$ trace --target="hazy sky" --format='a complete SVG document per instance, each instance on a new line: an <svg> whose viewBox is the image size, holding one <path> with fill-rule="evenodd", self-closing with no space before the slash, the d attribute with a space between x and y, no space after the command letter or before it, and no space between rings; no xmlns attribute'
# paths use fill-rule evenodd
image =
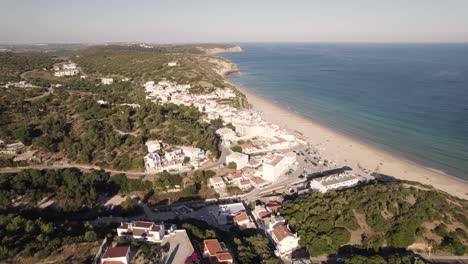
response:
<svg viewBox="0 0 468 264"><path fill-rule="evenodd" d="M312 42L316 41L339 42L468 42L468 0L320 0L240 0L234 1L212 0L172 0L168 1L148 0L0 0L0 43L77 42L121 42L133 41L166 43L171 42L238 42L261 41L299 41Z"/></svg>

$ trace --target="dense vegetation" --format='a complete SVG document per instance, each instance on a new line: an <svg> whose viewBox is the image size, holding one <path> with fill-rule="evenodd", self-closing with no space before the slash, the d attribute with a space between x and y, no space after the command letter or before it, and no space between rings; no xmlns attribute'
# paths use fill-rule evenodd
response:
<svg viewBox="0 0 468 264"><path fill-rule="evenodd" d="M69 244L83 242L92 242L97 240L98 235L91 225L80 222L56 220L52 221L43 219L41 217L25 215L17 213L0 214L0 247L0 260L15 256L19 253L23 257L34 256L38 258L42 258L46 257L53 252L64 245Z"/></svg>
<svg viewBox="0 0 468 264"><path fill-rule="evenodd" d="M88 173L83 173L76 169L62 169L60 170L25 170L18 173L10 173L0 174L0 209L7 209L19 205L23 205L27 207L34 207L44 199L48 198L57 202L59 207L66 212L75 212L85 208L92 209L98 204L98 198L104 194L112 195L113 194L148 190L152 188L152 183L136 179L127 179L123 174L111 176L107 173L99 171L95 171ZM13 205L11 201L17 201Z"/></svg>
<svg viewBox="0 0 468 264"><path fill-rule="evenodd" d="M312 256L337 253L341 246L350 243L361 249L376 252L383 248L405 249L414 243L419 242L433 245L435 251L442 251L459 255L463 255L467 248L467 238L465 230L468 226L468 206L467 202L414 183L404 183L388 182L386 183L375 183L350 189L325 194L315 193L286 202L284 208L281 212L293 228L297 230L301 238L300 242Z"/></svg>
<svg viewBox="0 0 468 264"><path fill-rule="evenodd" d="M0 52L0 84L9 81L15 81L19 80L18 74L35 69L51 68L54 62L52 57L43 53L20 53L4 52Z"/></svg>
<svg viewBox="0 0 468 264"><path fill-rule="evenodd" d="M0 119L0 137L15 140L19 140L28 145L32 144L40 149L59 157L62 153L71 160L77 163L94 164L105 167L110 167L124 170L143 167L143 157L146 153L144 142L149 138L161 139L166 143L176 145L192 145L210 151L214 156L218 155L215 131L209 124L197 122L202 114L193 107L179 106L171 104L167 105L160 105L145 100L141 87L136 87L130 82L117 82L111 85L98 85L97 81L89 80L70 81L59 88L55 88L55 93L36 101L24 101L16 96L13 89L7 89L5 94L0 97L0 108L2 112ZM120 104L131 103L137 104L141 107L133 107ZM105 99L108 104L100 104L96 101Z"/></svg>

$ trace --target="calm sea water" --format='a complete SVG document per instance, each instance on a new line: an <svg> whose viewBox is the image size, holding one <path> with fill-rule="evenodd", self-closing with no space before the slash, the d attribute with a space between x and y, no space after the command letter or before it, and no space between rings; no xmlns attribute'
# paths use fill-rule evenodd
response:
<svg viewBox="0 0 468 264"><path fill-rule="evenodd" d="M220 54L238 64L241 72L230 76L233 82L245 87L257 94L346 134L356 137L428 167L468 180L468 44L387 44L244 44L242 53Z"/></svg>

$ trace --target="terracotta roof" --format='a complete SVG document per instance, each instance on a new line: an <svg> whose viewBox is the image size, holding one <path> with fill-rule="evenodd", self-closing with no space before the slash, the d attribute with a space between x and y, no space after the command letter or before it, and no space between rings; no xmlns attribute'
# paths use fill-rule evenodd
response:
<svg viewBox="0 0 468 264"><path fill-rule="evenodd" d="M151 222L143 222L139 221L134 223L134 227L143 228L149 228L154 224Z"/></svg>
<svg viewBox="0 0 468 264"><path fill-rule="evenodd" d="M232 255L228 252L223 252L225 253L220 253L216 254L216 256L219 262L220 261L224 261L233 260L233 259Z"/></svg>
<svg viewBox="0 0 468 264"><path fill-rule="evenodd" d="M128 229L128 224L120 224L122 225L117 228L120 229L126 229L124 230Z"/></svg>
<svg viewBox="0 0 468 264"><path fill-rule="evenodd" d="M243 213L238 214L233 218L234 222L238 223L241 222L248 220L249 220L249 218L246 212L241 212Z"/></svg>
<svg viewBox="0 0 468 264"><path fill-rule="evenodd" d="M234 179L241 178L242 177L240 172L239 171L235 171L237 172L231 174L231 177Z"/></svg>
<svg viewBox="0 0 468 264"><path fill-rule="evenodd" d="M261 184L266 183L266 181L259 177L252 177L251 180L256 184Z"/></svg>
<svg viewBox="0 0 468 264"><path fill-rule="evenodd" d="M283 161L284 156L280 155L275 155L277 154L273 155L272 155L266 158L267 160L267 162L266 163L271 165L272 166L276 166L282 159Z"/></svg>
<svg viewBox="0 0 468 264"><path fill-rule="evenodd" d="M102 257L103 259L106 258L112 258L125 257L127 254L129 250L129 247L127 246L119 246L121 247L108 248L107 250Z"/></svg>
<svg viewBox="0 0 468 264"><path fill-rule="evenodd" d="M272 202L274 203L271 203L267 205L266 204L266 209L267 207L268 211L272 212L276 212L280 209L284 207L279 203L277 202Z"/></svg>
<svg viewBox="0 0 468 264"><path fill-rule="evenodd" d="M285 226L284 225L280 225L275 228L274 228L273 232L273 236L275 236L276 237L278 241L281 241L285 238L289 236L293 236L292 232Z"/></svg>
<svg viewBox="0 0 468 264"><path fill-rule="evenodd" d="M105 261L101 264L123 264L123 262L117 261Z"/></svg>
<svg viewBox="0 0 468 264"><path fill-rule="evenodd" d="M209 254L210 255L212 256L217 255L215 254L223 251L220 244L217 239L209 239L204 241L205 250L207 250Z"/></svg>
<svg viewBox="0 0 468 264"><path fill-rule="evenodd" d="M260 218L264 218L270 215L270 213L266 211L260 211L259 213L258 211L258 215Z"/></svg>
<svg viewBox="0 0 468 264"><path fill-rule="evenodd" d="M246 179L245 180L241 180L239 184L242 186L246 185L250 185L250 181Z"/></svg>
<svg viewBox="0 0 468 264"><path fill-rule="evenodd" d="M243 144L238 145L243 149L251 148L255 148L255 146L251 144L247 143Z"/></svg>
<svg viewBox="0 0 468 264"><path fill-rule="evenodd" d="M147 236L147 234L145 230L137 229L133 229L132 232L133 235L136 236Z"/></svg>
<svg viewBox="0 0 468 264"><path fill-rule="evenodd" d="M161 229L161 225L154 225L151 229L151 231L154 231L159 232Z"/></svg>

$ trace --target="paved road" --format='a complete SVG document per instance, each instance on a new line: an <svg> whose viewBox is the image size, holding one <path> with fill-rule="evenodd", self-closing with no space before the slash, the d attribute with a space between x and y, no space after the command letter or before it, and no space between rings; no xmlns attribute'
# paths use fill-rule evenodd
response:
<svg viewBox="0 0 468 264"><path fill-rule="evenodd" d="M209 164L210 165L200 167L200 170L207 170L215 168L222 165L226 162L226 158L231 152L231 150L230 149L225 147L221 142L219 145L218 143L218 148L220 149L221 153L220 157L219 158L215 163Z"/></svg>

